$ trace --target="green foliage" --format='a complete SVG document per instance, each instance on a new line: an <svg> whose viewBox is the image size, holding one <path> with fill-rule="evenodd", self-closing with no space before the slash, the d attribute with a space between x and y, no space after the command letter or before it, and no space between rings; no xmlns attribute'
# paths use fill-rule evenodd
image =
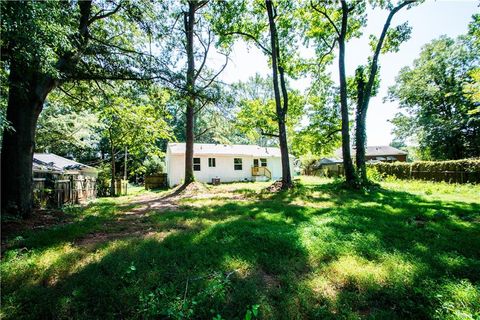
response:
<svg viewBox="0 0 480 320"><path fill-rule="evenodd" d="M272 81L271 77L263 78L257 74L244 83L235 83L234 90L238 106L238 111L235 117L235 128L248 139L249 143L255 143L263 146L278 145L278 126L275 103L271 86ZM286 118L287 132L291 142L297 135L296 131L305 112L305 97L298 91L289 88L289 109Z"/></svg>
<svg viewBox="0 0 480 320"><path fill-rule="evenodd" d="M384 174L380 173L378 169L374 166L368 166L367 169L367 177L369 181L380 182L384 180Z"/></svg>
<svg viewBox="0 0 480 320"><path fill-rule="evenodd" d="M480 61L479 46L475 45L471 34L453 39L444 36L424 46L419 57L414 62L412 67L406 67L401 70L397 78L397 84L390 88L389 98L398 100L404 112L397 114L392 121L395 127L392 133L399 139L410 138L418 142L423 160L449 160L480 156L480 137L477 133L480 129L480 118L477 110L475 90L478 86L477 71Z"/></svg>
<svg viewBox="0 0 480 320"><path fill-rule="evenodd" d="M165 172L165 164L163 160L163 159L156 155L152 155L154 156L148 157L146 158L143 163L143 167L145 168L145 173L144 171L145 176L152 175Z"/></svg>
<svg viewBox="0 0 480 320"><path fill-rule="evenodd" d="M368 165L371 169L372 174L379 177L381 182L381 176L393 176L400 179L419 179L439 181L450 181L462 183L470 182L473 183L480 183L480 160L464 159L466 160L440 161L420 161L409 163L402 162L388 163L377 163Z"/></svg>
<svg viewBox="0 0 480 320"><path fill-rule="evenodd" d="M58 92L50 96L43 111L40 116L37 124L36 141L35 148L36 152L48 152L57 154L61 156L73 157L81 162L92 160L99 149L102 132L105 128L103 124L99 121L98 113L91 110L78 108L75 104L65 100L65 96Z"/></svg>
<svg viewBox="0 0 480 320"><path fill-rule="evenodd" d="M474 285L468 281L463 280L459 282L446 282L436 294L435 297L438 302L439 307L435 310L434 319L450 320L471 319L478 319L480 316L480 307L478 302L480 301L480 288L478 285Z"/></svg>

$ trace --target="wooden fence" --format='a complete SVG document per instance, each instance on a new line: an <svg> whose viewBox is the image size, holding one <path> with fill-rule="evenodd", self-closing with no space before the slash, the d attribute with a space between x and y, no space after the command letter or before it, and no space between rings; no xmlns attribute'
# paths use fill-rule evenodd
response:
<svg viewBox="0 0 480 320"><path fill-rule="evenodd" d="M118 179L116 179L115 182L115 196L122 196L127 195L128 189L128 180Z"/></svg>
<svg viewBox="0 0 480 320"><path fill-rule="evenodd" d="M439 182L460 183L480 183L480 172L458 171L451 171L447 170L441 171L417 170L409 170L405 172L386 172L382 170L377 169L382 175L393 176L399 179L414 180L423 180Z"/></svg>
<svg viewBox="0 0 480 320"><path fill-rule="evenodd" d="M165 188L168 187L167 175L166 173L162 173L162 174L151 175L145 177L145 189Z"/></svg>
<svg viewBox="0 0 480 320"><path fill-rule="evenodd" d="M476 169L464 170L438 170L433 166L427 169L423 168L419 165L415 165L411 163L378 163L374 164L368 164L368 168L375 168L382 176L391 176L405 180L420 180L455 183L480 183L480 170ZM343 164L329 164L320 166L317 170L314 171L314 175L319 176L333 177L344 176Z"/></svg>
<svg viewBox="0 0 480 320"><path fill-rule="evenodd" d="M35 205L40 207L51 206L61 207L66 204L72 204L81 203L96 197L96 179L87 177L89 178L75 178L49 181L45 178L33 178L33 189ZM46 185L51 184L50 188Z"/></svg>

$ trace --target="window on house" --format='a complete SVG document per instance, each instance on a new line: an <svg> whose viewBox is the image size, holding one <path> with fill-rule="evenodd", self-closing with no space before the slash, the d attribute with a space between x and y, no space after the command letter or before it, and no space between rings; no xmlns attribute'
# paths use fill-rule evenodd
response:
<svg viewBox="0 0 480 320"><path fill-rule="evenodd" d="M242 159L240 158L234 158L234 170L242 170Z"/></svg>
<svg viewBox="0 0 480 320"><path fill-rule="evenodd" d="M214 158L208 158L208 166L211 167L216 167L216 159Z"/></svg>
<svg viewBox="0 0 480 320"><path fill-rule="evenodd" d="M261 167L267 167L267 159L260 159L261 165Z"/></svg>
<svg viewBox="0 0 480 320"><path fill-rule="evenodd" d="M193 170L196 171L200 171L201 169L200 158L193 158Z"/></svg>

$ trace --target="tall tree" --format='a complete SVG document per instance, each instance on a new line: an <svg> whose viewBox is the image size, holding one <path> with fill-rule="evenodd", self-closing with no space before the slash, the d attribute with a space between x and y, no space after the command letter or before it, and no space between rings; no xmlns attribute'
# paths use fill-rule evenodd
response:
<svg viewBox="0 0 480 320"><path fill-rule="evenodd" d="M166 46L172 53L176 62L168 69L171 76L169 81L173 89L177 90L179 100L184 103L186 152L185 153L185 168L184 187L194 181L193 164L193 156L195 137L195 122L199 114L205 107L218 99L218 91L215 87L217 78L226 67L228 60L228 48L218 48L217 53L225 57L225 63L216 70L209 68L208 61L211 57L216 38L212 30L211 21L206 17L210 16L211 7L215 7L217 3L209 3L209 0L190 0L183 4L174 4L171 10L171 36ZM179 20L184 22L178 27Z"/></svg>
<svg viewBox="0 0 480 320"><path fill-rule="evenodd" d="M361 66L357 69L355 77L357 102L356 109L355 143L356 149L356 161L357 171L360 182L364 184L368 182L366 168L366 119L369 103L372 95L376 92L375 87L378 80L379 57L381 52L393 51L397 51L400 44L410 38L411 29L407 23L402 24L391 30L390 25L395 14L404 8L416 2L413 0L401 1L396 7L389 3L387 6L389 13L383 27L379 38L372 37L372 45L374 48L374 52L368 67Z"/></svg>
<svg viewBox="0 0 480 320"><path fill-rule="evenodd" d="M294 62L296 48L297 30L293 27L295 19L295 3L291 1L275 1L271 0L259 1L249 1L239 0L237 1L224 2L215 16L216 20L217 32L221 34L223 43L230 43L236 38L241 38L254 44L269 58L272 70L272 80L276 114L277 128L278 132L268 134L277 136L280 145L282 164L282 188L286 189L292 187L292 180L290 168L286 123L289 106L289 98L286 81L287 72L295 73Z"/></svg>
<svg viewBox="0 0 480 320"><path fill-rule="evenodd" d="M399 139L411 138L418 143L421 158L425 160L436 160L459 159L480 156L480 115L477 111L478 105L470 88L465 89L465 84L475 86L474 70L478 70L480 63L480 53L479 46L473 43L471 37L467 35L452 39L444 36L431 42L424 46L418 58L413 62L413 66L403 68L397 77L396 84L389 89L389 99L398 100L403 112L397 114L392 121L394 125L393 135Z"/></svg>
<svg viewBox="0 0 480 320"><path fill-rule="evenodd" d="M334 48L338 46L339 94L341 121L342 145L342 152L346 183L352 185L356 185L357 179L351 155L351 151L349 109L347 79L345 64L345 54L346 42L353 37L359 36L359 29L365 22L365 3L361 2L353 2L350 4L345 0L339 0L340 4L335 2L311 1L310 4L312 11L311 20L308 35L316 41L316 49L317 53L320 57L320 61L333 52Z"/></svg>
<svg viewBox="0 0 480 320"><path fill-rule="evenodd" d="M43 108L45 99L51 91L67 81L89 79L119 79L139 77L139 71L149 69L140 67L145 58L138 41L132 38L144 33L138 32L144 25L140 23L143 12L149 12L149 2L138 2L134 5L127 1L113 2L106 2L96 5L89 1L70 2L66 1L9 1L0 3L2 17L1 30L2 34L1 49L1 59L8 71L8 96L7 119L14 130L4 131L2 147L2 212L8 211L24 217L30 214L32 206L32 163L37 120ZM124 33L118 34L118 28L123 28ZM144 6L142 11L139 6Z"/></svg>
<svg viewBox="0 0 480 320"><path fill-rule="evenodd" d="M98 116L104 127L103 134L108 141L111 166L111 177L110 194L115 196L115 180L118 176L116 168L117 154L125 155L126 150L133 157L150 157L159 154L158 144L160 140L167 140L172 138L170 128L165 120L168 116L165 106L168 99L168 94L161 89L155 86L148 88L138 88L132 83L124 83L106 91L94 99L98 108Z"/></svg>
<svg viewBox="0 0 480 320"><path fill-rule="evenodd" d="M355 137L356 151L356 158L358 174L355 170L351 155L351 147L349 121L349 89L345 67L346 43L350 38L359 36L367 21L366 10L368 2L339 0L339 5L329 2L311 3L311 7L317 15L317 29L322 26L330 29L334 34L333 38L329 32L321 31L313 32L313 36L317 38L320 47L329 54L338 44L338 62L342 127L342 150L346 181L350 185L357 185L359 177L361 182L366 182L365 152L366 134L365 122L370 98L376 92L378 64L380 53L390 50L398 50L398 45L409 37L410 28L405 24L399 26L389 32L391 21L393 17L399 10L416 2L412 0L400 1L397 5L393 5L391 1L370 1L373 7L379 7L390 11L383 27L379 38L371 37L374 51L367 67L361 66L357 69L355 77L356 117L356 133Z"/></svg>

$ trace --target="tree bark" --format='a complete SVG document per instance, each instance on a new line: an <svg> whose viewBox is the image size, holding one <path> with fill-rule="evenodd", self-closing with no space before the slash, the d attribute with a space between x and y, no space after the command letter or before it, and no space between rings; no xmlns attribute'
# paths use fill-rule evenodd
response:
<svg viewBox="0 0 480 320"><path fill-rule="evenodd" d="M55 82L39 73L29 74L27 69L12 61L10 65L8 106L7 107L7 119L13 127L14 131L4 130L1 154L1 205L3 213L11 214L25 218L31 215L33 204L33 183L32 166L35 143L35 134L37 122L47 94L55 87Z"/></svg>
<svg viewBox="0 0 480 320"><path fill-rule="evenodd" d="M279 66L280 60L280 52L278 46L278 36L275 23L273 5L271 0L265 0L268 17L270 34L272 65L272 70L275 102L276 106L276 111L279 130L279 141L281 153L282 169L282 188L285 189L290 188L292 184L289 159L287 138L286 131L286 116L288 109L288 94L285 83L283 67ZM281 104L281 94L280 92L278 74L280 71L280 78L284 105Z"/></svg>
<svg viewBox="0 0 480 320"><path fill-rule="evenodd" d="M112 135L110 132L110 143L111 149L110 147L111 157L111 178L110 195L113 196L111 197L116 196L115 187L115 179L116 171L115 156L115 152L112 140Z"/></svg>
<svg viewBox="0 0 480 320"><path fill-rule="evenodd" d="M366 148L366 117L370 99L372 94L378 67L378 62L385 39L392 20L395 14L404 7L414 2L409 0L403 2L391 10L387 18L383 27L373 55L369 74L366 84L363 77L363 69L361 69L361 74L356 74L357 82L357 96L358 96L356 116L356 160L357 170L361 183L364 184L368 183L366 168L365 154Z"/></svg>
<svg viewBox="0 0 480 320"><path fill-rule="evenodd" d="M343 160L346 182L349 184L356 184L356 177L351 156L350 145L349 118L347 94L347 87L345 67L345 39L347 31L348 17L348 7L345 1L341 0L342 10L342 22L340 34L338 38L339 42L339 65L340 87L340 95L342 126L342 148Z"/></svg>
<svg viewBox="0 0 480 320"><path fill-rule="evenodd" d="M186 140L185 163L185 174L184 187L194 181L193 166L194 133L195 93L195 67L193 43L196 5L194 1L189 1L189 11L184 14L184 20L186 39L187 63L187 68L186 87L187 91L186 112Z"/></svg>
<svg viewBox="0 0 480 320"><path fill-rule="evenodd" d="M357 172L361 183L366 183L367 181L365 158L366 136L366 130L365 126L366 116L366 112L363 112L362 106L364 99L365 82L364 79L364 67L360 67L356 69L355 81L356 79L357 101L355 133L356 155Z"/></svg>

